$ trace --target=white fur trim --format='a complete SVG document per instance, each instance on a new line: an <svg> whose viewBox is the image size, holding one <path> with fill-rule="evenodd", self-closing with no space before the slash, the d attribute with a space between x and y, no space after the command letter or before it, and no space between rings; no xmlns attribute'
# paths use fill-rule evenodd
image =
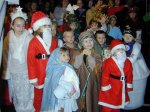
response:
<svg viewBox="0 0 150 112"><path fill-rule="evenodd" d="M33 29L31 28L29 28L28 31L31 35L33 33Z"/></svg>
<svg viewBox="0 0 150 112"><path fill-rule="evenodd" d="M44 84L42 85L34 86L38 89L42 89L44 86Z"/></svg>
<svg viewBox="0 0 150 112"><path fill-rule="evenodd" d="M33 83L37 82L37 78L33 79L28 81L31 83Z"/></svg>
<svg viewBox="0 0 150 112"><path fill-rule="evenodd" d="M111 53L111 54L115 54L114 53L118 48L122 48L122 49L126 50L125 45L124 44L120 44L112 48Z"/></svg>
<svg viewBox="0 0 150 112"><path fill-rule="evenodd" d="M127 88L133 88L133 85L128 83L127 84Z"/></svg>
<svg viewBox="0 0 150 112"><path fill-rule="evenodd" d="M116 106L117 105L113 105L103 102L98 102L99 105L105 106L110 108L117 109L123 108L130 102L125 102L125 106L124 104Z"/></svg>
<svg viewBox="0 0 150 112"><path fill-rule="evenodd" d="M110 84L107 86L102 86L101 90L102 88L102 91L106 91L110 89L111 89L111 85Z"/></svg>
<svg viewBox="0 0 150 112"><path fill-rule="evenodd" d="M38 30L38 28L44 25L51 25L52 24L50 19L47 17L40 19L36 21L33 25L34 26L32 26L34 31Z"/></svg>

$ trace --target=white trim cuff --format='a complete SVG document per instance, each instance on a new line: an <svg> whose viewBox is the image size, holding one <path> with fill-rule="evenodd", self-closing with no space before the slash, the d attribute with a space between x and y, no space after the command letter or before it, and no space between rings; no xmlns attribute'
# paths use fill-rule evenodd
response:
<svg viewBox="0 0 150 112"><path fill-rule="evenodd" d="M35 83L39 80L36 78L28 81L31 83Z"/></svg>
<svg viewBox="0 0 150 112"><path fill-rule="evenodd" d="M133 88L133 85L128 83L127 84L127 88Z"/></svg>
<svg viewBox="0 0 150 112"><path fill-rule="evenodd" d="M35 86L35 88L40 89L42 89L44 87L44 83L43 85Z"/></svg>
<svg viewBox="0 0 150 112"><path fill-rule="evenodd" d="M102 86L101 90L102 88L102 91L106 91L110 89L111 89L111 85L110 84L107 86Z"/></svg>

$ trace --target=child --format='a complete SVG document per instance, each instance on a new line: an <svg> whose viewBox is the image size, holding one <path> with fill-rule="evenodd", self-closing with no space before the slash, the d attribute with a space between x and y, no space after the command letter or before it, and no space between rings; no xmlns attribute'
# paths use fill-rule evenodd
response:
<svg viewBox="0 0 150 112"><path fill-rule="evenodd" d="M114 39L111 43L110 47L112 56L104 61L102 67L102 71L101 86L99 94L99 105L102 105L102 112L120 112L120 109L125 107L124 106L129 102L128 92L132 90L132 65L130 61L126 58L125 47L123 43L120 40Z"/></svg>
<svg viewBox="0 0 150 112"><path fill-rule="evenodd" d="M65 43L64 42L64 47L68 48L69 50L70 56L70 60L69 62L72 66L74 63L76 55L80 54L78 47L75 41L74 32L72 30L68 30L64 32L63 35L63 39Z"/></svg>
<svg viewBox="0 0 150 112"><path fill-rule="evenodd" d="M69 112L76 111L78 108L76 101L80 94L79 85L79 80L73 68L70 64L68 64L70 58L69 55L69 50L64 47L60 47L62 48L57 48L57 49L53 51L48 62L46 70L46 76L44 88L43 98L42 102L42 106L41 111L44 112L59 112L62 110L64 110L64 112Z"/></svg>
<svg viewBox="0 0 150 112"><path fill-rule="evenodd" d="M108 35L115 39L123 40L122 39L122 33L119 27L116 26L117 22L117 17L115 15L111 15L113 16L110 16L110 20L109 18L110 22L108 26L107 31Z"/></svg>
<svg viewBox="0 0 150 112"><path fill-rule="evenodd" d="M100 46L101 48L101 56L103 60L103 61L111 56L110 50L108 46L107 44L106 46L106 33L104 31L100 30L98 30L97 32L96 30L95 36L96 40Z"/></svg>
<svg viewBox="0 0 150 112"><path fill-rule="evenodd" d="M31 21L31 27L33 28L35 36L33 38L30 42L29 45L28 49L27 62L28 66L29 80L34 86L34 105L36 112L40 112L40 110L42 99L43 90L44 82L46 74L46 67L50 54L54 49L58 47L58 44L56 39L52 36L51 29L51 21L43 12L39 11L33 14Z"/></svg>
<svg viewBox="0 0 150 112"><path fill-rule="evenodd" d="M100 85L99 81L100 77L101 67L101 59L100 55L95 52L94 45L94 36L91 32L87 31L83 32L82 32L79 37L79 42L82 50L80 54L75 57L74 67L77 69L80 82L80 87L81 95L79 101L80 111L95 112L99 112L99 107L97 101L98 103L98 93Z"/></svg>
<svg viewBox="0 0 150 112"><path fill-rule="evenodd" d="M134 29L128 25L127 25L124 31L124 35L123 37L125 46L126 46L127 51L126 51L128 59L131 61L133 68L133 91L131 92L129 92L130 102L130 104L126 106L126 109L135 109L141 107L144 103L144 99L145 91L147 80L148 77L150 72L141 53L141 44L135 41L136 33Z"/></svg>
<svg viewBox="0 0 150 112"><path fill-rule="evenodd" d="M16 111L19 112L34 112L33 101L34 94L33 87L29 82L28 77L27 62L26 57L27 59L27 51L28 45L32 37L32 35L27 32L29 31L25 30L25 22L27 18L26 14L22 12L22 8L18 7L17 7L15 12L11 14L11 26L12 30L9 31L4 41L3 54L3 62L4 66L3 73L4 76L2 77L7 80L8 80L9 86L10 92L9 90L10 98L10 99L13 103Z"/></svg>

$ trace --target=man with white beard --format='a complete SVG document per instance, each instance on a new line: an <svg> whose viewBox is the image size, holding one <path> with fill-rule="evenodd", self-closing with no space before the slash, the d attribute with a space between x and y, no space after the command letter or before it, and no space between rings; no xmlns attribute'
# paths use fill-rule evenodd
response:
<svg viewBox="0 0 150 112"><path fill-rule="evenodd" d="M32 40L30 41L28 49L27 60L28 68L29 80L34 86L34 107L36 111L36 112L40 112L41 105L42 99L44 82L46 74L46 67L50 54L54 49L58 47L58 43L56 39L53 37L52 36L51 29L51 25L52 25L51 21L43 12L39 11L33 14L31 21L31 26L34 31L34 36Z"/></svg>

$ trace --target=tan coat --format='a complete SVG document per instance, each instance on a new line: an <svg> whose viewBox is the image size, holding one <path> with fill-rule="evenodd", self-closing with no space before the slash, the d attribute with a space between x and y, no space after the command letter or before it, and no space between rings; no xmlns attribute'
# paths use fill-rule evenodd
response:
<svg viewBox="0 0 150 112"><path fill-rule="evenodd" d="M76 57L74 65L76 69L77 68L78 69L77 73L79 77L80 85L80 92L81 94L79 99L78 102L80 110L84 109L88 112L99 112L100 110L100 109L98 105L98 92L100 88L100 81L101 65L101 57L93 52L91 56L87 56L86 59L86 63L83 58L85 57L81 54L77 56ZM84 94L82 98L82 96L85 84L86 84L86 81L88 77L89 74L89 78L87 86L85 93L85 96Z"/></svg>

